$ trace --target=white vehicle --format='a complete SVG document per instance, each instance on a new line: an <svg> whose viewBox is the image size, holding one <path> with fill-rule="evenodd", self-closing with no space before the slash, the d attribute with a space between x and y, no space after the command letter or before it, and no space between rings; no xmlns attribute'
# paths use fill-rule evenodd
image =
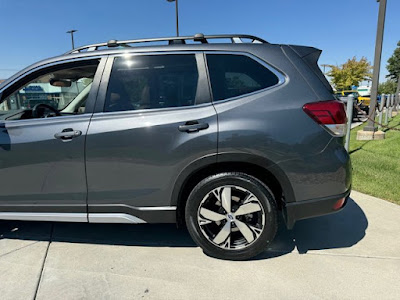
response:
<svg viewBox="0 0 400 300"><path fill-rule="evenodd" d="M367 96L371 95L371 86L361 86L357 88L357 90L361 97L362 96Z"/></svg>

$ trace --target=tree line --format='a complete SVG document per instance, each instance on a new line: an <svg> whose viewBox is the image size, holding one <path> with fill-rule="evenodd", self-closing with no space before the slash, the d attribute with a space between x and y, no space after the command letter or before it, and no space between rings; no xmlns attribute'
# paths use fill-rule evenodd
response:
<svg viewBox="0 0 400 300"><path fill-rule="evenodd" d="M340 66L330 65L329 64L330 70L327 74L330 78L332 84L337 91L348 90L353 86L358 86L363 81L372 79L372 66L364 56L359 61L355 56ZM400 70L400 40L393 54L388 60L386 67L388 71L387 80L379 84L378 89L378 94L391 94L395 93L398 85Z"/></svg>

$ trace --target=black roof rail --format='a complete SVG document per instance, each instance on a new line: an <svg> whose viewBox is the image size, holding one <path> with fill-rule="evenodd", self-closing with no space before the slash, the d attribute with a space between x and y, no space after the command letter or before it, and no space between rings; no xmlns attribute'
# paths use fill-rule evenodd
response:
<svg viewBox="0 0 400 300"><path fill-rule="evenodd" d="M251 43L262 43L269 44L268 42L258 37L250 35L238 34L206 35L199 33L192 36L180 36L160 38L134 39L136 40L125 40L119 41L115 40L111 40L105 43L100 43L88 45L74 49L64 54L69 54L82 52L87 51L94 51L99 50L99 48L127 47L132 47L131 43L132 44L154 42L168 42L168 44L186 44L186 41L190 40L203 43L208 43L208 40L215 39L230 39L232 43L244 43L243 39L247 39L251 40Z"/></svg>

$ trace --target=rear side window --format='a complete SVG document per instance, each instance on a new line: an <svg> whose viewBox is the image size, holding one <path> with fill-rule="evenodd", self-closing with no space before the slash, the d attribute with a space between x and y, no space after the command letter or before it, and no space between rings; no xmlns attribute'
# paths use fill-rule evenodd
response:
<svg viewBox="0 0 400 300"><path fill-rule="evenodd" d="M198 81L198 73L196 60L194 54L184 54L182 55L155 55L135 56L119 57L115 58L109 81L104 110L108 112L117 111L163 108L171 107L190 106L195 104Z"/></svg>
<svg viewBox="0 0 400 300"><path fill-rule="evenodd" d="M279 81L278 77L268 69L248 56L241 55L219 54L207 54L207 61L210 77L214 101L222 100L243 95L269 87L276 85Z"/></svg>

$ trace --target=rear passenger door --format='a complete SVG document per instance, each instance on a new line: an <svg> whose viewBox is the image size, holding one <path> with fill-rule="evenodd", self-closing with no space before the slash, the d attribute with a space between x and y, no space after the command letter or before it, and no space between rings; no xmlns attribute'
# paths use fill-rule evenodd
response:
<svg viewBox="0 0 400 300"><path fill-rule="evenodd" d="M139 221L129 216L135 216L147 222L156 215L143 213L150 207L152 212L167 210L171 212L171 196L176 179L185 167L204 157L215 156L217 152L217 119L215 110L210 101L210 93L205 68L203 53L173 53L169 54L136 54L110 57L107 63L97 101L97 107L89 127L86 146L89 221L94 222L121 222L123 217L128 221ZM175 211L169 215L174 219ZM156 219L160 222L172 220ZM168 214L157 214L161 216Z"/></svg>

